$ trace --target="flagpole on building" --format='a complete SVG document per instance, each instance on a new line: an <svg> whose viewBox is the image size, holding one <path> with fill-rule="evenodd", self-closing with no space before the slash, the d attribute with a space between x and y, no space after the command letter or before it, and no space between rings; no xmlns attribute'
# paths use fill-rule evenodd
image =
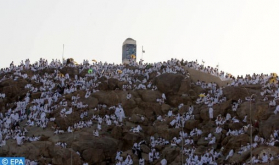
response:
<svg viewBox="0 0 279 165"><path fill-rule="evenodd" d="M63 66L64 58L64 45L63 43L63 47L62 58L62 62L61 60Z"/></svg>
<svg viewBox="0 0 279 165"><path fill-rule="evenodd" d="M141 59L143 60L143 45L142 48L142 55Z"/></svg>

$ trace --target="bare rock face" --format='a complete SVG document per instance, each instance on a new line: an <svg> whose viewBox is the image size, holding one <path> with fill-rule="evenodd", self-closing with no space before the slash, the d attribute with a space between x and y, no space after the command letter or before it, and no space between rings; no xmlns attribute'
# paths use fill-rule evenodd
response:
<svg viewBox="0 0 279 165"><path fill-rule="evenodd" d="M109 78L111 79L108 79L108 86L109 90L114 90L121 87L118 86L118 80L113 78Z"/></svg>
<svg viewBox="0 0 279 165"><path fill-rule="evenodd" d="M162 112L165 114L168 114L166 113L170 110L171 106L167 104L162 104L161 107Z"/></svg>
<svg viewBox="0 0 279 165"><path fill-rule="evenodd" d="M167 147L162 151L163 157L165 157L168 162L173 162L179 154L180 152L180 151L179 147L173 147L169 146Z"/></svg>
<svg viewBox="0 0 279 165"><path fill-rule="evenodd" d="M177 93L179 91L181 84L182 81L185 77L183 75L179 74L165 73L155 78L155 84L158 88L158 90L165 94L172 93Z"/></svg>
<svg viewBox="0 0 279 165"><path fill-rule="evenodd" d="M267 139L268 139L270 135L273 131L274 130L275 130L279 129L279 116L278 114L276 115L272 115L266 120L261 121L259 129L259 132Z"/></svg>
<svg viewBox="0 0 279 165"><path fill-rule="evenodd" d="M223 93L226 97L231 99L236 100L240 99L245 100L246 95L247 96L250 96L248 92L249 91L244 88L239 87L235 87L227 86L229 87L225 87L223 90Z"/></svg>
<svg viewBox="0 0 279 165"><path fill-rule="evenodd" d="M102 162L103 159L105 159L105 157L103 149L99 149L87 148L89 149L85 149L82 153L82 156L85 161L88 162L95 164L98 163Z"/></svg>
<svg viewBox="0 0 279 165"><path fill-rule="evenodd" d="M116 139L120 139L122 136L123 135L123 131L122 127L114 127L111 132L111 136Z"/></svg>
<svg viewBox="0 0 279 165"><path fill-rule="evenodd" d="M101 104L105 104L109 106L113 106L118 104L119 103L121 99L117 94L116 92L112 91L100 91L95 93L94 93L91 95L99 100L97 101Z"/></svg>
<svg viewBox="0 0 279 165"><path fill-rule="evenodd" d="M138 93L141 99L145 102L156 102L157 97L158 98L161 98L162 96L161 92L157 91L147 90L138 90Z"/></svg>
<svg viewBox="0 0 279 165"><path fill-rule="evenodd" d="M131 99L129 100L126 99L122 101L122 106L125 112L125 115L126 113L129 117L131 114L132 109L136 108L137 106L137 104L135 100L133 99Z"/></svg>
<svg viewBox="0 0 279 165"><path fill-rule="evenodd" d="M123 143L123 148L125 148L125 150L130 149L132 148L129 146L134 146L132 145L136 142L142 141L144 139L144 135L141 133L136 133L128 132L124 134L122 140L122 141L124 144Z"/></svg>
<svg viewBox="0 0 279 165"><path fill-rule="evenodd" d="M107 81L101 81L101 82L97 88L98 90L103 91L107 91L108 89L108 85Z"/></svg>
<svg viewBox="0 0 279 165"><path fill-rule="evenodd" d="M138 123L142 123L144 121L142 121L140 116L136 114L132 114L130 118L130 121L136 124Z"/></svg>
<svg viewBox="0 0 279 165"><path fill-rule="evenodd" d="M167 96L167 104L172 105L170 106L176 107L180 104L182 103L186 105L189 105L193 103L193 99L192 101L191 97L187 96L184 96L176 94L170 94L168 95Z"/></svg>
<svg viewBox="0 0 279 165"><path fill-rule="evenodd" d="M144 114L148 119L153 121L156 120L156 115L161 115L162 113L160 105L156 103L142 102L139 104L139 108L142 109Z"/></svg>
<svg viewBox="0 0 279 165"><path fill-rule="evenodd" d="M72 161L72 164L77 163L77 164L81 164L81 161L78 154L73 151L71 151L67 149L62 148L58 146L55 146L52 154L52 163L56 165L67 163L65 164L71 164Z"/></svg>
<svg viewBox="0 0 279 165"><path fill-rule="evenodd" d="M8 79L5 80L0 83L0 92L5 93L6 95L7 101L10 102L18 101L21 97L21 99L26 95L27 91L25 88L26 84L28 84L28 82L24 79L20 78L16 80Z"/></svg>
<svg viewBox="0 0 279 165"><path fill-rule="evenodd" d="M189 130L191 130L197 127L200 123L200 121L198 120L189 120L185 122L185 126L184 127Z"/></svg>
<svg viewBox="0 0 279 165"><path fill-rule="evenodd" d="M109 137L105 137L97 138L93 137L93 135L85 134L81 134L78 138L78 139L82 139L81 141L77 140L72 143L72 148L75 150L79 151L80 154L81 152L81 156L88 161L88 163L92 164L93 163L97 163L97 164L102 162L105 156L105 153L109 153L111 155L115 154L117 150L118 142L118 141L114 139ZM90 156L91 154L91 158Z"/></svg>
<svg viewBox="0 0 279 165"><path fill-rule="evenodd" d="M235 152L238 148L240 148L241 145L245 145L250 142L250 139L248 135L246 134L242 134L238 136L227 136L222 142L222 147L223 145L226 149L224 150L224 154L225 152L227 156L227 152L228 153L230 149L234 149Z"/></svg>
<svg viewBox="0 0 279 165"><path fill-rule="evenodd" d="M27 144L21 146L17 146L15 142L8 142L8 145L7 145L3 148L1 148L0 153L3 156L19 156L27 158L27 159L36 160L42 156L47 157L52 157L49 159L43 159L39 161L47 164L50 163L57 165L67 163L67 164L71 164L71 160L73 164L82 164L81 160L78 154L72 150L66 149L59 146L56 146L52 143L48 141L34 141L36 142L25 143ZM71 152L72 154L72 160L71 157ZM5 148L8 147L7 150Z"/></svg>
<svg viewBox="0 0 279 165"><path fill-rule="evenodd" d="M179 89L178 94L185 94L189 93L189 92L191 89L191 80L189 79L185 79L181 81L181 85Z"/></svg>
<svg viewBox="0 0 279 165"><path fill-rule="evenodd" d="M87 98L82 98L81 101L83 101L84 104L87 104L89 109L93 109L93 108L97 107L98 103L98 99L94 97L90 96Z"/></svg>
<svg viewBox="0 0 279 165"><path fill-rule="evenodd" d="M251 102L251 105L250 102L245 102L241 104L237 110L237 112L236 112L240 119L242 119L246 116L244 115L250 116L250 110L251 108L252 121L254 122L256 120L266 120L268 119L270 115L274 114L272 110L271 112L269 109L268 104L260 102Z"/></svg>
<svg viewBox="0 0 279 165"><path fill-rule="evenodd" d="M61 73L65 75L66 74L68 73L70 77L71 78L75 78L75 75L79 75L79 69L78 68L70 67L63 67L60 71Z"/></svg>
<svg viewBox="0 0 279 165"><path fill-rule="evenodd" d="M58 127L60 127L60 129L65 130L67 130L68 126L78 122L80 119L79 115L76 115L73 113L69 115L65 118L64 118L60 116L60 112L59 112L55 114L55 118L56 118L55 122ZM72 110L75 111L75 109Z"/></svg>
<svg viewBox="0 0 279 165"><path fill-rule="evenodd" d="M228 124L228 128L231 130L240 130L243 126L243 124L239 122L237 123L230 123Z"/></svg>

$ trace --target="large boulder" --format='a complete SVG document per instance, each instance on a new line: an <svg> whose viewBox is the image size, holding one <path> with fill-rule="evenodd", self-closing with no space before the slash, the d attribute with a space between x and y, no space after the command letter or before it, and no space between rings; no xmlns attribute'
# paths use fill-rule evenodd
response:
<svg viewBox="0 0 279 165"><path fill-rule="evenodd" d="M168 112L171 108L171 106L167 104L163 104L161 105L161 109L163 113L163 114L167 114Z"/></svg>
<svg viewBox="0 0 279 165"><path fill-rule="evenodd" d="M69 125L73 125L73 124L78 122L80 121L80 117L79 113L74 109L76 108L73 108L73 112L69 115L66 116L68 117L61 117L60 112L60 110L56 110L55 117L55 121L54 121L58 127L61 127L59 128L65 130L67 129Z"/></svg>
<svg viewBox="0 0 279 165"><path fill-rule="evenodd" d="M122 133L123 131L122 127L117 126L113 127L113 128L111 132L111 136L116 139L120 139L122 137Z"/></svg>
<svg viewBox="0 0 279 165"><path fill-rule="evenodd" d="M231 99L236 100L240 99L245 100L245 97L249 96L249 93L247 89L246 88L236 87L228 86L224 88L223 91L224 96L226 96L226 97Z"/></svg>
<svg viewBox="0 0 279 165"><path fill-rule="evenodd" d="M94 93L91 95L99 100L97 101L101 104L105 104L109 106L113 106L118 104L119 103L121 99L115 91L100 91L95 93Z"/></svg>
<svg viewBox="0 0 279 165"><path fill-rule="evenodd" d="M165 73L155 78L155 82L154 83L158 88L158 90L166 94L171 93L177 93L179 91L181 84L182 81L185 77L182 75L181 74Z"/></svg>
<svg viewBox="0 0 279 165"><path fill-rule="evenodd" d="M141 116L136 114L132 114L130 118L129 118L131 122L132 122L136 124L144 122L141 120Z"/></svg>
<svg viewBox="0 0 279 165"><path fill-rule="evenodd" d="M0 83L0 93L5 93L6 97L8 102L12 102L20 100L24 98L27 92L27 89L25 89L26 84L28 84L28 82L24 79L20 78L16 80L8 79L4 80L1 82Z"/></svg>
<svg viewBox="0 0 279 165"><path fill-rule="evenodd" d="M259 119L264 120L268 119L269 116L273 114L272 111L269 110L268 104L263 103L259 102L251 102L251 106L249 101L242 103L239 107L236 112L240 119L243 119L245 116L246 115L250 117L250 110L251 108L252 120L252 121L259 120Z"/></svg>
<svg viewBox="0 0 279 165"><path fill-rule="evenodd" d="M104 151L103 149L99 149L87 148L89 149L85 149L82 153L82 157L85 161L86 162L92 163L95 164L102 162L105 158Z"/></svg>
<svg viewBox="0 0 279 165"><path fill-rule="evenodd" d="M223 154L224 152L226 156L230 150L233 149L235 150L233 151L235 151L241 147L241 145L245 145L250 142L250 137L246 134L240 134L242 135L234 136L227 136L221 143L223 147L224 145L224 149L225 147Z"/></svg>
<svg viewBox="0 0 279 165"><path fill-rule="evenodd" d="M97 164L102 162L103 160L104 162L105 154L105 153L109 153L111 155L115 154L117 150L118 144L118 140L114 139L110 137L98 137L96 138L91 135L93 134L88 134L82 133L76 138L79 139L83 139L81 140L77 140L72 143L72 148L80 153L81 153L82 158L87 160L89 164L93 164L91 163ZM90 155L93 157L92 159L90 156Z"/></svg>
<svg viewBox="0 0 279 165"><path fill-rule="evenodd" d="M161 107L158 103L142 102L139 104L139 108L142 109L144 114L148 119L153 121L156 120L156 116L158 115L162 115ZM138 114L140 114L139 112Z"/></svg>
<svg viewBox="0 0 279 165"><path fill-rule="evenodd" d="M273 133L273 130L278 130L279 128L279 116L278 114L276 115L272 115L266 120L261 121L259 125L259 130L260 134L262 134L263 135L265 139L269 139L271 133Z"/></svg>
<svg viewBox="0 0 279 165"><path fill-rule="evenodd" d="M5 146L1 147L0 154L2 156L20 156L25 157L32 160L36 159L41 155L43 150L46 148L52 147L52 143L50 142L40 142L40 141L29 143L25 143L21 146L17 146L16 142L14 141L9 140Z"/></svg>
<svg viewBox="0 0 279 165"><path fill-rule="evenodd" d="M81 102L82 100L83 104L87 104L89 109L91 109L97 107L98 103L99 103L97 98L96 98L91 95L92 96L90 96L87 98L81 98Z"/></svg>
<svg viewBox="0 0 279 165"><path fill-rule="evenodd" d="M191 89L191 79L183 79L181 82L180 88L179 89L178 94L185 94L189 93L189 92Z"/></svg>
<svg viewBox="0 0 279 165"><path fill-rule="evenodd" d="M53 150L51 152L53 153L51 154L52 160L52 164L56 165L65 164L81 164L82 162L78 154L72 150L67 149L63 148L62 148L59 146L55 146Z"/></svg>
<svg viewBox="0 0 279 165"><path fill-rule="evenodd" d="M184 129L185 128L189 130L191 130L195 128L199 125L200 121L198 120L187 120L185 123Z"/></svg>
<svg viewBox="0 0 279 165"><path fill-rule="evenodd" d="M135 142L137 142L141 141L145 139L144 134L140 133L136 133L128 132L124 134L122 139L123 145L123 149L127 149L126 150L131 148Z"/></svg>
<svg viewBox="0 0 279 165"><path fill-rule="evenodd" d="M108 86L109 90L114 90L121 87L118 86L118 79L111 78L109 79L108 80Z"/></svg>
<svg viewBox="0 0 279 165"><path fill-rule="evenodd" d="M169 147L165 147L165 148L162 152L163 157L165 157L168 163L170 163L174 161L176 157L180 154L180 150L179 147L175 147L167 146Z"/></svg>
<svg viewBox="0 0 279 165"><path fill-rule="evenodd" d="M79 75L79 68L77 67L63 67L63 68L59 70L63 75L64 73L64 75L68 73L70 77L71 78L75 78L75 75Z"/></svg>
<svg viewBox="0 0 279 165"><path fill-rule="evenodd" d="M188 105L193 103L192 98L188 96L181 95L175 94L171 94L167 95L167 104L171 105L172 106L176 107L180 104L182 103L186 105L188 104Z"/></svg>
<svg viewBox="0 0 279 165"><path fill-rule="evenodd" d="M157 91L149 90L138 90L138 93L141 99L146 102L156 102L157 97L158 98L161 98L162 96L161 92Z"/></svg>

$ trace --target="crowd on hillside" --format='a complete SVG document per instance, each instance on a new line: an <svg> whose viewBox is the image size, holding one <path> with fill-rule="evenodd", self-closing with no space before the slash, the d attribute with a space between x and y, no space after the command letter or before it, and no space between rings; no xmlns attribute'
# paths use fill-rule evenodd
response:
<svg viewBox="0 0 279 165"><path fill-rule="evenodd" d="M144 64L142 60L139 63L133 62L129 65L103 63L101 62L95 62L91 63L85 59L81 65L76 65L70 62L57 60L48 61L42 58L31 65L29 58L17 66L12 62L9 67L0 69L0 75L11 73L7 76L1 76L1 82L7 79L11 79L15 81L19 79L28 79L41 84L40 86L29 83L25 87L28 91L25 97L19 101L12 103L16 106L11 106L0 114L0 147L4 147L9 139L14 139L18 145L39 140L41 136L27 136L28 132L27 128L36 127L46 128L50 122L55 124L55 117L48 115L58 110L61 117L66 118L74 112L78 112L80 121L68 126L68 130L63 130L57 125L52 126L53 134L66 134L84 128L92 128L92 136L99 137L102 133L102 127L109 126L121 126L130 118L125 115L125 111L120 103L110 107L104 104L99 104L94 111L105 110L113 111L115 113L109 114L88 116L88 105L82 102L80 98L88 98L91 94L99 91L98 87L101 83L98 81L101 77L114 78L128 83L122 86L122 90L127 92L127 100L133 99L133 95L128 91L142 89L157 90L157 87L150 80L150 74L155 72L157 76L166 73L179 73L185 76L185 79L189 78L189 75L184 67L198 70L219 77L223 80L229 80L233 81L227 86L233 86L252 85L257 84L262 86L261 96L263 101L273 108L275 116L279 110L279 106L276 101L279 99L279 90L278 85L275 81L279 80L275 75L256 74L236 77L218 70L218 68L206 67L200 64L196 61L187 61L174 59L164 62L159 62L151 64ZM255 135L253 139L253 143L242 144L239 150L231 150L226 153L224 147L218 148L216 142L220 134L222 134L226 123L244 123L244 126L238 130L226 130L226 136L237 136L246 133L252 127L258 127L258 121L253 121L253 126L248 121L248 114L243 118L239 118L236 112L243 102L248 101L253 101L254 98L247 97L244 101L240 99L232 103L232 111L224 115L220 114L214 118L214 105L219 105L228 100L223 93L223 87L218 86L215 82L207 83L202 81L198 81L194 84L199 86L209 92L200 94L194 105L185 105L182 103L177 107L172 107L167 114L157 116L153 124L154 126L158 122L164 122L171 118L169 125L170 128L182 128L179 134L169 139L165 139L161 137L151 136L148 140L137 142L131 147L132 153L138 156L137 162L142 165L159 161L163 165L167 165L167 160L164 155L157 150L156 146L172 147L174 148L178 147L182 148L180 152L184 155L184 163L188 165L201 164L217 164L217 160L221 158L227 160L235 154L242 154L261 145L267 145L274 146L279 139L278 134L278 130L274 129L268 140L259 135ZM185 122L197 118L194 113L196 105L204 105L208 106L208 118L215 123L214 131L207 134L203 140L209 144L203 154L195 154L197 143L194 139L204 134L203 130L198 126L187 133L183 129ZM250 161L241 163L263 163L278 159L278 155L271 155L266 152L261 155L254 155ZM132 155L122 155L123 151L117 151L115 159L115 164L120 165L132 165L135 161ZM87 73L84 78L77 75L71 79L68 73L63 75L59 70L66 66L78 68L79 73L86 71ZM143 159L141 145L147 145L150 150L148 156L148 161ZM73 95L70 102L63 97L66 94L72 94L81 90L85 91L85 95ZM162 93L162 97L155 100L160 104L166 103L167 98L166 94ZM37 71L48 68L54 69L53 73L38 74ZM140 124L130 130L132 133L139 133L143 130ZM55 145L65 148L71 147L67 143L58 141ZM183 113L178 113L173 111L174 108L180 109L186 107L187 111ZM41 92L41 96L34 100L31 95L37 92ZM34 72L33 76L29 77L27 73L21 72L25 70L30 70ZM27 159L26 164L35 165L37 160L31 161ZM6 94L0 92L0 99L6 99ZM145 116L141 116L141 120L145 121ZM144 77L140 80L136 75ZM272 78L275 82L269 82Z"/></svg>

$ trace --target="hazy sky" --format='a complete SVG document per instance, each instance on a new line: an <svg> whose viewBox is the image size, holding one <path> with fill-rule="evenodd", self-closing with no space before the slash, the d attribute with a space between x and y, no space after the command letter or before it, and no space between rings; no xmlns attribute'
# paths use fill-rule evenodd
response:
<svg viewBox="0 0 279 165"><path fill-rule="evenodd" d="M65 43L65 58L72 57L79 63L84 59L121 63L122 45L125 39L130 37L136 40L138 46L137 54L140 58L142 45L146 53L142 56L145 62L163 61L173 58L189 60L204 60L206 65L215 66L219 63L220 69L233 74L262 73L279 72L279 1L259 0L246 1L242 0L193 0L189 1L183 0L86 0L79 1L59 0L30 0L26 1L6 0L0 0L0 53L1 57L0 68L9 66L11 60L18 64L29 57L32 63L42 57L50 60L54 58L62 59L62 48Z"/></svg>

